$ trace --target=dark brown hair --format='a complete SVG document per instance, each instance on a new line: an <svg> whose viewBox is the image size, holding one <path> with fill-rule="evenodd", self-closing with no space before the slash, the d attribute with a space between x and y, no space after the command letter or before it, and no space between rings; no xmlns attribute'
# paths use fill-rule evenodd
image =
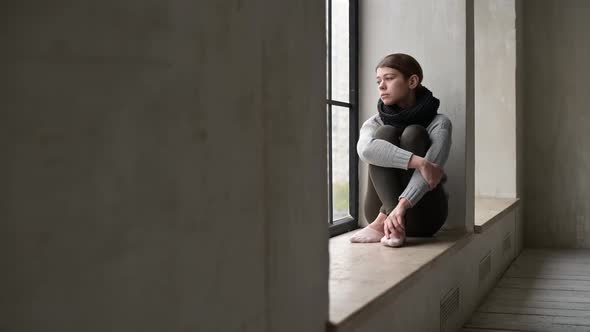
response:
<svg viewBox="0 0 590 332"><path fill-rule="evenodd" d="M398 53L388 55L381 60L376 67L375 70L379 68L386 67L395 69L399 71L404 75L405 79L407 79L412 75L416 74L419 78L418 86L420 86L423 79L423 74L422 69L420 65L416 59L411 56L407 54Z"/></svg>

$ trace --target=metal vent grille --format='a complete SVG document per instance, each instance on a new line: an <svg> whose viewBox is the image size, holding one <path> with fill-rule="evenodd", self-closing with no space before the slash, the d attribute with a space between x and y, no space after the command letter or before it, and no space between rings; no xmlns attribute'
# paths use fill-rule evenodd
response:
<svg viewBox="0 0 590 332"><path fill-rule="evenodd" d="M447 323L454 313L459 309L460 303L460 292L459 288L454 288L448 292L441 300L440 305L440 331L445 332L447 327Z"/></svg>
<svg viewBox="0 0 590 332"><path fill-rule="evenodd" d="M503 251L505 252L511 249L512 245L511 235L510 231L506 236L503 241Z"/></svg>
<svg viewBox="0 0 590 332"><path fill-rule="evenodd" d="M486 279L486 278L491 270L491 251L486 254L486 256L480 261L479 266L479 281L481 282Z"/></svg>

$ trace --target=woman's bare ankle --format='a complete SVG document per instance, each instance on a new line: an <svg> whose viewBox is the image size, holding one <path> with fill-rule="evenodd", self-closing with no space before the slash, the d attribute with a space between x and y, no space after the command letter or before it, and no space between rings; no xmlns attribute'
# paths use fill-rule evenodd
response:
<svg viewBox="0 0 590 332"><path fill-rule="evenodd" d="M383 232L383 230L384 222L387 217L388 216L381 212L379 214L373 222L369 224L369 228L370 227L381 232Z"/></svg>

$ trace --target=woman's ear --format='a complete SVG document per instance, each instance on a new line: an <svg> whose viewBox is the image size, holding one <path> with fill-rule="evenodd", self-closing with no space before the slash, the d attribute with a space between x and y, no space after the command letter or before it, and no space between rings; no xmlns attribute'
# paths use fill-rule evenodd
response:
<svg viewBox="0 0 590 332"><path fill-rule="evenodd" d="M419 76L415 74L412 74L409 79L410 83L409 87L412 89L415 89L419 84Z"/></svg>

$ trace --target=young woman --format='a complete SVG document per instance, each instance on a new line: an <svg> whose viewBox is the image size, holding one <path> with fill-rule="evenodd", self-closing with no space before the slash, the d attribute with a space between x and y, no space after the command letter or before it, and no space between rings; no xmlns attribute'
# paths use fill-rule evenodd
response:
<svg viewBox="0 0 590 332"><path fill-rule="evenodd" d="M387 56L380 61L376 68L376 80L380 97L377 107L378 113L368 119L361 127L357 149L360 159L369 164L368 188L365 203L365 217L373 222L350 238L350 242L379 242L390 247L398 247L403 245L407 236L432 237L446 221L448 210L448 200L442 184L447 180L442 167L445 163L450 150L452 129L450 120L444 115L437 112L440 102L433 96L431 91L422 85L423 75L421 67L414 58L407 54L395 53Z"/></svg>

